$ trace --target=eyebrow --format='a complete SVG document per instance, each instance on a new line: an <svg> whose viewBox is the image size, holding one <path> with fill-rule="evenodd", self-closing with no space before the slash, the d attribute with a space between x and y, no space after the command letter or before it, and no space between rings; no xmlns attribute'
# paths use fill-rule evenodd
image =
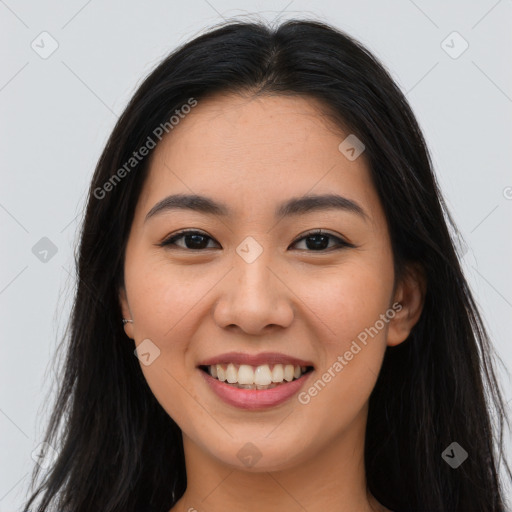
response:
<svg viewBox="0 0 512 512"><path fill-rule="evenodd" d="M300 197L292 198L278 205L274 213L276 217L284 217L300 215L318 211L333 210L341 210L356 214L366 221L368 217L363 208L357 202L336 194L323 194L321 195L309 195ZM154 205L147 214L144 222L158 214L172 210L189 210L216 216L228 217L232 215L231 209L226 205L205 196L193 194L177 194L166 197Z"/></svg>

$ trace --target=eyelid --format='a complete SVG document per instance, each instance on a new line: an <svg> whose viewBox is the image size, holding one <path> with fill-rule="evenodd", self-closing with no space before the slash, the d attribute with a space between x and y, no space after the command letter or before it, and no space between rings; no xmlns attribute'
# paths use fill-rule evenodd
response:
<svg viewBox="0 0 512 512"><path fill-rule="evenodd" d="M219 245L220 245L215 239L205 232L201 230L197 229L184 229L165 237L160 243L156 244L161 247L171 246L173 245L171 242L176 239L178 239L185 235L198 234L206 237L213 241ZM179 249L183 249L189 251L194 251L194 249L188 249L180 247L174 244L174 248L175 247ZM198 251L203 251L206 249L202 249Z"/></svg>
<svg viewBox="0 0 512 512"><path fill-rule="evenodd" d="M320 235L324 235L329 237L338 241L338 245L327 250L313 251L304 251L307 252L316 252L320 253L325 252L330 252L330 250L347 247L354 248L358 247L341 236L333 234L320 228L315 228L299 235L296 238L291 244L291 247L309 236ZM216 240L205 232L198 229L185 229L172 234L156 245L161 247L172 246L174 240L178 239L188 234L197 234L202 235L218 244ZM178 246L174 244L174 247L188 251L199 252L207 250L209 248L203 249L189 249Z"/></svg>
<svg viewBox="0 0 512 512"><path fill-rule="evenodd" d="M352 247L357 247L340 235L336 235L325 230L320 228L315 228L299 235L292 243L291 245L293 245L305 238L309 236L320 235L330 236L328 237L338 240L339 244L340 245ZM310 252L327 252L325 251L307 251Z"/></svg>

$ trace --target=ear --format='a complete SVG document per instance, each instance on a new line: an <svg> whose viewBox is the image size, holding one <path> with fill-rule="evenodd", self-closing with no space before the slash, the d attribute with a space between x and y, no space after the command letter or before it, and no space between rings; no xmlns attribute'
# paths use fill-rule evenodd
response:
<svg viewBox="0 0 512 512"><path fill-rule="evenodd" d="M122 312L122 319L132 319L132 315L129 307L125 288L124 286L119 289L119 293L118 297L119 299ZM130 339L134 339L133 327L133 323L129 322L124 324L124 329L126 334Z"/></svg>
<svg viewBox="0 0 512 512"><path fill-rule="evenodd" d="M427 285L425 273L421 265L412 263L408 265L403 277L396 287L393 303L401 303L401 309L395 308L396 314L390 321L387 336L387 346L394 346L398 345L407 339L412 329L419 319L423 309Z"/></svg>

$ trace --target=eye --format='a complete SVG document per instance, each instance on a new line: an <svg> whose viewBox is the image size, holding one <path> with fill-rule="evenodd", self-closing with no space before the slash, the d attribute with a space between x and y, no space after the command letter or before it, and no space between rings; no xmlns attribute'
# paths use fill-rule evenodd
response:
<svg viewBox="0 0 512 512"><path fill-rule="evenodd" d="M318 229L309 232L296 240L292 245L295 245L305 240L307 248L315 252L325 252L326 249L339 249L345 247L357 247L337 236L330 234ZM214 241L211 237L202 232L194 230L184 230L158 244L161 247L175 246L183 249L196 250L208 249L208 240ZM333 246L329 247L329 241L337 241ZM183 238L183 244L175 243Z"/></svg>
<svg viewBox="0 0 512 512"><path fill-rule="evenodd" d="M309 232L302 236L291 245L304 241L306 242L306 247L316 252L325 252L325 249L339 249L345 247L356 247L356 246L339 237L322 231L323 230L318 229ZM329 239L337 241L334 247L329 247Z"/></svg>
<svg viewBox="0 0 512 512"><path fill-rule="evenodd" d="M205 234L199 231L191 230L184 230L163 241L163 242L157 245L162 247L169 246L176 246L184 249L199 250L206 248L210 248L205 246L205 240L208 239L213 240L212 238ZM185 240L185 246L177 244L176 245L176 241L181 239Z"/></svg>

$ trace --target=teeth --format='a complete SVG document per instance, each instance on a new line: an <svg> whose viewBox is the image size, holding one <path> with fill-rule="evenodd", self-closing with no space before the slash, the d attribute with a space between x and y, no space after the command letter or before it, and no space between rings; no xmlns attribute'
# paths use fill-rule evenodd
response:
<svg viewBox="0 0 512 512"><path fill-rule="evenodd" d="M294 369L293 365L286 365L284 368L284 380L285 380L289 382L293 380L294 374Z"/></svg>
<svg viewBox="0 0 512 512"><path fill-rule="evenodd" d="M228 383L233 383L237 382L238 378L237 370L233 364L228 364L226 371L226 379Z"/></svg>
<svg viewBox="0 0 512 512"><path fill-rule="evenodd" d="M225 371L221 365L217 365L217 379L224 382L226 380Z"/></svg>
<svg viewBox="0 0 512 512"><path fill-rule="evenodd" d="M276 365L274 365L272 372L272 381L276 383L278 382L282 382L284 378L284 373L283 366L280 364Z"/></svg>
<svg viewBox="0 0 512 512"><path fill-rule="evenodd" d="M272 383L272 377L270 369L268 365L257 366L254 376L254 383L257 385L268 385Z"/></svg>
<svg viewBox="0 0 512 512"><path fill-rule="evenodd" d="M284 381L289 382L299 378L307 370L306 366L295 366L290 364L286 365L278 364L272 365L266 364L255 367L244 364L238 366L232 363L226 364L218 364L209 366L208 371L211 376L223 382L227 382L241 388L252 389L267 389L275 387Z"/></svg>
<svg viewBox="0 0 512 512"><path fill-rule="evenodd" d="M254 382L254 372L253 368L249 365L240 365L238 372L238 382L239 384L248 385L252 385Z"/></svg>

